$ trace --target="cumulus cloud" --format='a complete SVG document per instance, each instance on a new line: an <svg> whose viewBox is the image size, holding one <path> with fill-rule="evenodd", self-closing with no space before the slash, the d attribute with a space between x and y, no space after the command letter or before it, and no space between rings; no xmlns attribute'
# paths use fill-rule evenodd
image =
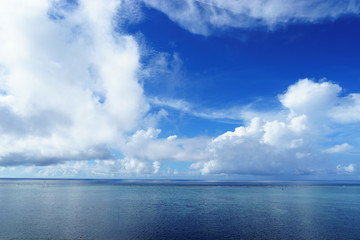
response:
<svg viewBox="0 0 360 240"><path fill-rule="evenodd" d="M317 83L312 81L308 79L303 79L295 84L290 86L287 90L285 94L279 96L279 99L283 106L289 109L292 113L297 114L305 114L310 116L314 116L318 117L326 111L331 107L338 101L337 97L341 91L341 87L339 85L328 82Z"/></svg>
<svg viewBox="0 0 360 240"><path fill-rule="evenodd" d="M297 83L289 87L289 88L285 94L279 96L280 102L292 112L297 114L302 113L315 118L327 118L335 122L343 124L346 123L355 123L360 122L360 119L357 113L360 108L360 94L356 93L351 93L345 96L340 96L342 89L338 84L327 82L317 83L308 79L303 79Z"/></svg>
<svg viewBox="0 0 360 240"><path fill-rule="evenodd" d="M229 131L213 139L208 145L207 150L210 154L209 159L192 164L191 168L199 170L203 174L222 174L226 173L255 174L310 174L319 173L324 171L322 164L324 159L323 153L341 153L349 150L353 147L347 143L332 147L322 151L318 149L328 141L329 136L338 142L341 138L335 130L341 126L341 132L352 131L351 128L347 128L339 118L333 115L334 109L338 111L342 110L346 116L348 106L345 101L349 96L340 97L341 86L330 82L315 82L308 79L303 79L290 86L284 94L279 95L279 100L288 112L287 116L274 120L268 120L254 117L247 125L236 128L234 131ZM353 166L347 167L336 167L337 171L346 171L349 175ZM325 171L334 171L329 168Z"/></svg>
<svg viewBox="0 0 360 240"><path fill-rule="evenodd" d="M323 152L332 154L333 153L339 153L348 151L352 149L352 146L347 143L342 143L344 144L336 145L334 146L323 151Z"/></svg>
<svg viewBox="0 0 360 240"><path fill-rule="evenodd" d="M337 172L339 174L352 174L355 170L355 165L353 164L349 164L348 166L344 166L340 164L336 166Z"/></svg>
<svg viewBox="0 0 360 240"><path fill-rule="evenodd" d="M205 137L185 138L178 139L175 135L164 138L159 138L158 136L162 130L159 129L150 128L146 130L139 130L127 140L127 142L120 147L124 155L144 161L160 162L162 161L179 162L177 161L188 162L207 159L207 152L203 150L206 148L209 139Z"/></svg>
<svg viewBox="0 0 360 240"><path fill-rule="evenodd" d="M302 127L294 128L293 119L286 121L266 121L259 118L254 118L248 126L235 128L235 131L229 131L213 139L209 145L208 150L211 154L211 159L203 162L192 165L192 169L199 169L202 174L209 174L213 173L218 174L223 173L248 174L268 174L295 173L300 170L297 165L301 168L301 163L309 159L313 150L306 145L306 128ZM298 159L301 154L301 162ZM301 115L300 118L305 118Z"/></svg>
<svg viewBox="0 0 360 240"><path fill-rule="evenodd" d="M28 173L30 176L45 177L86 177L103 178L132 177L141 175L146 176L155 175L159 173L160 166L160 162L153 162L153 163L125 157L125 158L117 160L113 159L101 160L92 160L70 161L62 162L57 164L40 167L34 166L30 167L26 167L23 171L17 174L27 176Z"/></svg>
<svg viewBox="0 0 360 240"><path fill-rule="evenodd" d="M219 0L194 0L178 1L156 0L143 0L147 5L157 9L165 13L175 22L192 33L206 35L210 35L213 30L232 27L245 29L249 28L264 27L270 29L276 28L277 26L297 22L317 22L324 19L334 19L346 14L359 14L360 10L360 2L348 0L344 1L329 0L331 1L311 0L255 0L249 1L229 0L225 1Z"/></svg>
<svg viewBox="0 0 360 240"><path fill-rule="evenodd" d="M0 115L0 165L23 164L49 164L63 160L78 159L106 159L110 157L108 147L116 143L123 134L136 128L149 107L143 95L143 90L136 77L139 66L139 48L133 37L114 32L114 24L116 20L116 11L121 7L120 1L112 0L105 4L98 0L80 1L76 3L69 2L40 0L31 1L15 0L15 1L0 1Z"/></svg>

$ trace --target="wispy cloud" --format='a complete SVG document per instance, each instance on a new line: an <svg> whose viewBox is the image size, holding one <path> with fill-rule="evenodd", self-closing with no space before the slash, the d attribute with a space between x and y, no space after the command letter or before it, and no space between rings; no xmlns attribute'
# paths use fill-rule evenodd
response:
<svg viewBox="0 0 360 240"><path fill-rule="evenodd" d="M335 19L345 14L360 14L360 2L351 0L341 1L332 0L328 1L314 0L257 0L247 1L229 0L225 1L219 0L193 0L179 1L153 0L143 0L146 4L163 12L168 15L170 19L177 23L184 28L195 34L210 35L215 30L227 28L240 28L244 29L253 28L264 27L268 29L273 29L279 26L297 22L312 23L327 19Z"/></svg>
<svg viewBox="0 0 360 240"><path fill-rule="evenodd" d="M153 98L148 98L148 102L156 106L162 107L169 108L180 111L185 112L192 112L193 107L190 103L183 99L161 99L157 97Z"/></svg>
<svg viewBox="0 0 360 240"><path fill-rule="evenodd" d="M344 144L336 145L323 151L324 153L328 153L332 154L335 153L339 153L346 152L352 149L353 147L347 143L342 143Z"/></svg>
<svg viewBox="0 0 360 240"><path fill-rule="evenodd" d="M226 122L239 123L244 121L249 122L256 117L260 117L264 119L271 120L280 118L285 116L288 114L284 111L282 111L277 106L271 109L270 108L265 111L260 111L256 109L255 105L260 103L249 103L245 105L241 105L233 106L226 108L209 108L202 106L199 104L190 103L184 99L179 99L163 98L155 97L153 98L148 98L148 101L152 106L161 108L174 110L179 112L188 114L192 116L204 119Z"/></svg>

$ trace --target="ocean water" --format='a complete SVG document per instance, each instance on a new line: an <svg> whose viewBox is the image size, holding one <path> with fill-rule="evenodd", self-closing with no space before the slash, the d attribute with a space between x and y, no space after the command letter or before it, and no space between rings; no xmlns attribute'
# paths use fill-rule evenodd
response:
<svg viewBox="0 0 360 240"><path fill-rule="evenodd" d="M151 239L360 239L360 184L355 183L297 182L288 183L280 182L210 182L202 181L90 180L1 179L0 184L0 239Z"/></svg>

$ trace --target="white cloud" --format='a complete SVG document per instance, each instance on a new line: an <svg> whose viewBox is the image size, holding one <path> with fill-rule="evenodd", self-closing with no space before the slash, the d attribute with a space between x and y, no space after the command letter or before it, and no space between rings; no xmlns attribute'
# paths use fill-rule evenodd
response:
<svg viewBox="0 0 360 240"><path fill-rule="evenodd" d="M158 174L161 167L161 162L157 161L154 161L153 163L153 167L154 171L153 169L154 174Z"/></svg>
<svg viewBox="0 0 360 240"><path fill-rule="evenodd" d="M169 140L177 139L177 136L176 135L172 135L167 138Z"/></svg>
<svg viewBox="0 0 360 240"><path fill-rule="evenodd" d="M120 147L125 156L149 162L163 161L178 162L176 161L189 162L207 159L207 152L203 150L206 148L209 139L200 137L192 138L184 138L180 139L176 137L172 136L165 138L157 138L161 131L160 129L150 128L146 130L139 130L132 136Z"/></svg>
<svg viewBox="0 0 360 240"><path fill-rule="evenodd" d="M153 162L153 166L159 162L163 161L170 162L175 161L188 162L192 162L190 169L198 170L202 174L227 174L232 173L239 174L267 174L271 173L276 174L285 172L287 173L302 170L303 165L298 169L293 166L301 165L299 160L309 162L311 148L303 147L303 141L299 141L300 137L306 138L303 134L308 130L302 125L306 123L305 117L300 116L281 122L277 121L271 122L266 121L259 118L254 118L248 126L235 128L235 131L229 131L213 139L205 138L180 139L176 137L172 136L165 138L159 138L160 130L158 129L138 130L122 147L122 152L132 159L137 159L145 163ZM280 132L274 131L268 124L279 124L284 127ZM300 125L300 119L305 119Z"/></svg>
<svg viewBox="0 0 360 240"><path fill-rule="evenodd" d="M149 89L148 93L150 93L149 99L160 103L157 98L157 95L163 96L172 96L177 93L177 90L181 90L184 85L184 81L185 76L183 66L183 62L178 53L158 52L147 49L143 47L141 52L143 65L140 74L139 74L144 85L145 89ZM140 42L146 42L146 41L140 39Z"/></svg>
<svg viewBox="0 0 360 240"><path fill-rule="evenodd" d="M304 115L292 118L287 123L283 122L275 121L266 122L263 127L264 133L262 137L262 142L277 147L275 146L281 147L285 146L287 147L294 148L302 144L303 140L303 134L306 129L306 123L307 117Z"/></svg>
<svg viewBox="0 0 360 240"><path fill-rule="evenodd" d="M350 174L354 173L355 169L355 165L354 164L350 164L347 166L343 166L340 164L336 166L337 172L339 174Z"/></svg>
<svg viewBox="0 0 360 240"><path fill-rule="evenodd" d="M246 125L225 133L213 139L207 149L211 154L209 159L192 164L191 168L200 170L201 174L221 174L225 173L256 174L312 174L324 172L322 163L325 157L322 153L339 153L347 151L353 147L346 143L321 151L319 148L328 141L329 136L334 140L341 141L341 134L350 134L353 128L349 128L332 115L334 108L338 110L340 106L345 109L349 108L345 100L350 96L339 97L341 89L339 85L329 82L322 82L318 83L307 79L303 79L290 86L285 93L279 96L279 100L288 111L288 115L278 118L274 120L267 120L259 118L254 118ZM349 172L352 167L340 168ZM331 167L324 171L331 172ZM356 144L356 139L351 140Z"/></svg>
<svg viewBox="0 0 360 240"><path fill-rule="evenodd" d="M297 151L312 151L312 148L303 148L303 140L306 136L304 130L298 131L293 130L291 120L286 122L276 121L269 122L255 117L247 127L237 127L234 132L229 131L215 138L208 146L208 150L211 154L211 159L200 163L199 162L192 165L192 169L199 169L202 174L241 173L239 174L266 174L293 173L298 170L297 165L299 164ZM302 158L308 161L310 156L303 153Z"/></svg>
<svg viewBox="0 0 360 240"><path fill-rule="evenodd" d="M323 151L325 153L331 153L329 154L336 153L340 153L348 151L352 149L352 146L347 143L344 143L340 145L336 145Z"/></svg>
<svg viewBox="0 0 360 240"><path fill-rule="evenodd" d="M210 35L214 29L222 29L230 27L245 29L255 27L265 27L271 29L275 28L279 25L283 25L296 22L317 22L324 19L335 19L344 14L358 14L360 11L360 3L357 1L338 1L334 0L326 1L317 0L313 1L307 0L255 0L249 1L229 0L225 1L219 0L190 0L182 1L152 0L143 0L146 4L159 10L166 14L175 22L192 33L206 35Z"/></svg>
<svg viewBox="0 0 360 240"><path fill-rule="evenodd" d="M354 94L350 94L346 97L342 98L338 105L333 108L330 112L330 116L334 119L339 122L345 123L349 123L360 122L360 113L359 115L360 109L360 94L356 93L357 94L353 93Z"/></svg>
<svg viewBox="0 0 360 240"><path fill-rule="evenodd" d="M147 66L143 71L143 74L148 77L158 76L161 74L175 75L180 73L183 63L178 53L174 53L172 54L164 52L154 53L149 62Z"/></svg>
<svg viewBox="0 0 360 240"><path fill-rule="evenodd" d="M146 162L137 160L138 159L130 158L126 158L121 160L121 165L124 169L126 174L138 174L136 175L144 174L148 174L152 173L152 169L153 170L150 164Z"/></svg>
<svg viewBox="0 0 360 240"><path fill-rule="evenodd" d="M157 106L170 108L173 109L185 112L192 112L192 105L186 101L182 99L160 99L157 97L153 98L150 98L148 99L149 103L150 103Z"/></svg>
<svg viewBox="0 0 360 240"><path fill-rule="evenodd" d="M304 114L319 117L318 115L329 109L331 107L337 102L337 97L341 90L341 87L336 84L329 82L316 83L308 79L303 79L295 84L290 86L285 94L279 96L279 99L283 106L287 108L292 112L298 114Z"/></svg>
<svg viewBox="0 0 360 240"><path fill-rule="evenodd" d="M118 34L113 31L114 17L121 1L112 0L105 4L99 0L79 1L79 6L68 7L45 0L26 1L22 0L0 1L0 86L2 94L0 96L0 135L0 165L21 164L50 164L58 161L72 159L105 159L111 156L107 146L114 145L124 133L137 127L141 119L149 107L143 95L143 90L136 77L139 66L139 57L138 46L133 37Z"/></svg>
<svg viewBox="0 0 360 240"><path fill-rule="evenodd" d="M152 166L150 163L131 158L123 158L125 159L112 160L99 160L91 161L87 160L79 161L69 161L47 166L39 167L27 167L22 174L30 174L30 176L47 177L92 177L96 178L127 177L131 177L141 175L145 176L158 173L160 167L159 163L155 163L154 162Z"/></svg>
<svg viewBox="0 0 360 240"><path fill-rule="evenodd" d="M234 132L229 131L219 136L213 140L214 143L218 143L224 141L236 139L242 143L244 138L260 138L263 130L261 128L263 124L262 120L258 118L254 118L249 125L250 126L244 127L240 127L236 128Z"/></svg>
<svg viewBox="0 0 360 240"><path fill-rule="evenodd" d="M141 127L146 129L147 128L156 128L160 120L165 118L166 119L168 115L168 113L166 110L162 109L158 110L160 111L153 112L149 112L142 120L141 123Z"/></svg>
<svg viewBox="0 0 360 240"><path fill-rule="evenodd" d="M169 109L181 112L200 118L227 122L231 121L233 122L237 122L245 120L250 120L254 118L259 117L266 119L276 119L287 115L282 112L272 111L264 112L260 112L252 110L252 103L248 104L244 106L234 106L229 108L217 109L212 109L204 108L193 103L191 103L183 99L167 98L162 98L155 97L151 98L148 98L148 102L153 106L162 108Z"/></svg>
<svg viewBox="0 0 360 240"><path fill-rule="evenodd" d="M304 114L309 118L311 118L311 122L324 122L330 119L331 121L339 123L353 123L360 122L360 118L358 113L360 110L360 94L356 93L352 93L342 97L340 95L342 88L337 84L329 82L322 82L318 83L307 79L302 79L295 84L290 86L285 94L279 95L279 99L283 106L289 109L294 115Z"/></svg>

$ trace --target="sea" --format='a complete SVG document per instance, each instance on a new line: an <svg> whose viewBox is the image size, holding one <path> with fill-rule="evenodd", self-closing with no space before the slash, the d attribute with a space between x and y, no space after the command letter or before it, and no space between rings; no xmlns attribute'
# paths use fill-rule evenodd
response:
<svg viewBox="0 0 360 240"><path fill-rule="evenodd" d="M102 239L106 240L121 239L267 239L360 239L360 182L328 182L324 181L310 182L292 182L264 181L260 182L222 181L145 180L109 180L33 179L0 179L0 240L20 239L32 239L63 239Z"/></svg>

